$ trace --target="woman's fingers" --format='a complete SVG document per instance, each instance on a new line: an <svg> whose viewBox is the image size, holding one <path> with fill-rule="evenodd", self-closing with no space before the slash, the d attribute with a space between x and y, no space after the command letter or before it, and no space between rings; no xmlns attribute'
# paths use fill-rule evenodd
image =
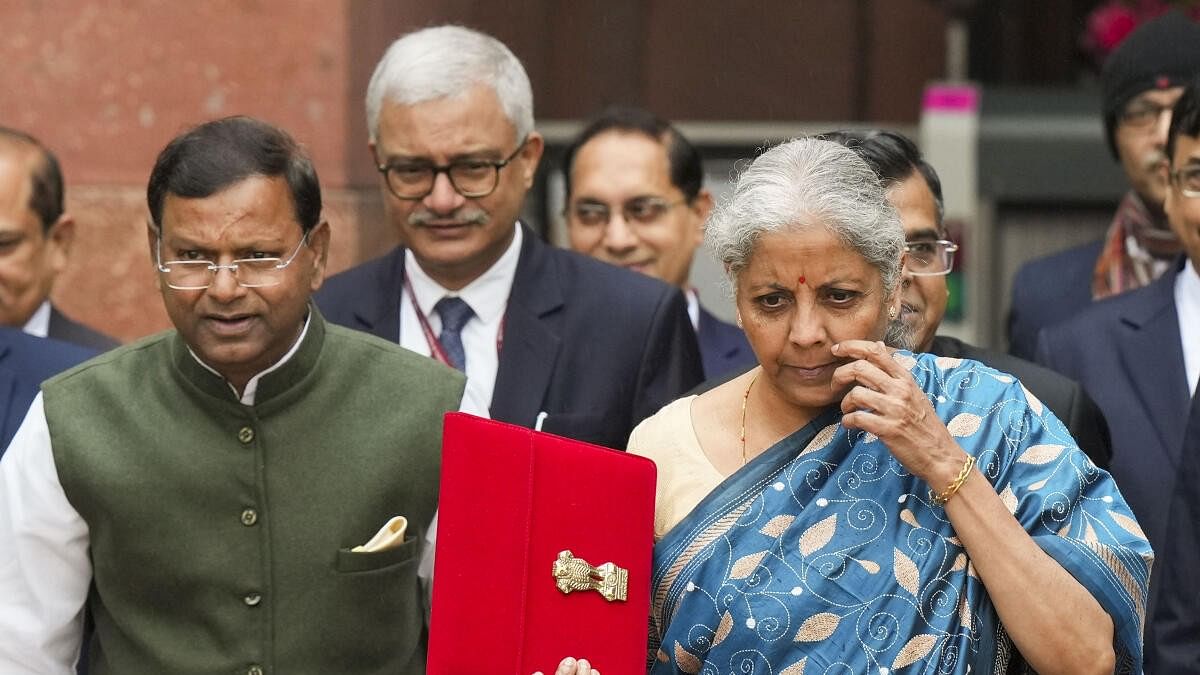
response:
<svg viewBox="0 0 1200 675"><path fill-rule="evenodd" d="M882 392L894 378L872 363L865 360L855 360L837 367L834 372L831 379L831 386L836 390L852 385L857 384Z"/></svg>
<svg viewBox="0 0 1200 675"><path fill-rule="evenodd" d="M566 657L561 661L556 670L554 675L600 675L600 671L592 668L590 662L585 659L576 659L572 657ZM543 675L542 671L537 671L532 675Z"/></svg>
<svg viewBox="0 0 1200 675"><path fill-rule="evenodd" d="M832 346L832 353L839 357L865 360L877 366L884 372L893 377L898 377L902 374L911 376L906 369L892 358L892 350L886 347L883 342L876 342L861 340L846 340Z"/></svg>

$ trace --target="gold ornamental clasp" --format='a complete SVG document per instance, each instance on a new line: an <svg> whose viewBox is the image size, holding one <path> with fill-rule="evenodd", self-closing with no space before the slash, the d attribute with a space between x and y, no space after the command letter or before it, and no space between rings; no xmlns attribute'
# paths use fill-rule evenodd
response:
<svg viewBox="0 0 1200 675"><path fill-rule="evenodd" d="M608 601L623 601L627 600L628 578L628 571L610 562L594 567L585 560L574 557L570 550L562 550L553 563L553 574L558 589L565 594L577 591L596 590Z"/></svg>

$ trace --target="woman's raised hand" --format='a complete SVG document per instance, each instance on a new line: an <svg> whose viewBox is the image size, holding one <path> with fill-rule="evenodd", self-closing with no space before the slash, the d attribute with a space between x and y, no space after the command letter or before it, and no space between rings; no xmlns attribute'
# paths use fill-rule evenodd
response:
<svg viewBox="0 0 1200 675"><path fill-rule="evenodd" d="M903 466L931 486L941 487L953 481L962 468L965 454L954 440L909 371L893 358L891 351L881 342L849 340L832 346L833 355L854 360L839 367L833 374L832 385L836 390L851 387L841 403L844 427L868 432L878 436Z"/></svg>

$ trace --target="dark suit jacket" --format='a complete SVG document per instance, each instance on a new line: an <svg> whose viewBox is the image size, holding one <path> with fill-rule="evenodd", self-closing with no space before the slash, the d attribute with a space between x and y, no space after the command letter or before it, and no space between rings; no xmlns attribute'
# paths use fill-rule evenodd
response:
<svg viewBox="0 0 1200 675"><path fill-rule="evenodd" d="M504 338L490 411L494 419L531 427L541 412L548 412L542 430L623 450L633 426L702 380L700 356L682 292L659 281L545 244L530 230L526 228L504 321ZM327 280L314 299L328 320L398 342L404 258L403 247Z"/></svg>
<svg viewBox="0 0 1200 675"><path fill-rule="evenodd" d="M1058 373L1031 362L1006 354L980 348L947 336L935 336L930 352L940 356L972 359L1003 372L1013 375L1063 422L1081 449L1101 468L1108 468L1112 454L1111 440L1108 426L1103 414L1097 405L1078 383Z"/></svg>
<svg viewBox="0 0 1200 675"><path fill-rule="evenodd" d="M1103 241L1096 241L1028 262L1019 268L1013 282L1008 326L1009 354L1028 360L1034 359L1039 331L1072 316L1092 304L1092 281L1095 265L1103 246Z"/></svg>
<svg viewBox="0 0 1200 675"><path fill-rule="evenodd" d="M739 373L744 372L757 363L756 358L742 330L735 325L724 322L718 319L701 306L699 310L699 318L696 332L703 364L705 380L735 372Z"/></svg>
<svg viewBox="0 0 1200 675"><path fill-rule="evenodd" d="M1167 511L1180 460L1180 447L1189 400L1174 291L1175 278L1182 268L1182 258L1174 268L1149 286L1099 301L1069 321L1044 329L1038 342L1037 361L1078 381L1098 403L1112 431L1113 455L1110 471L1154 548L1164 545Z"/></svg>
<svg viewBox="0 0 1200 675"><path fill-rule="evenodd" d="M40 388L42 381L87 359L96 354L92 350L55 340L28 335L18 329L0 326L0 408L2 412L0 419L0 456L2 456Z"/></svg>
<svg viewBox="0 0 1200 675"><path fill-rule="evenodd" d="M1200 580L1195 571L1200 555L1200 388L1193 397L1182 446L1180 470L1170 507L1166 540L1157 552L1153 575L1159 578L1159 587L1171 591L1160 593L1153 618L1146 636L1146 650L1154 664L1154 675L1193 675L1200 672Z"/></svg>
<svg viewBox="0 0 1200 675"><path fill-rule="evenodd" d="M110 337L92 329L65 316L52 304L47 337L102 352L116 347L120 344Z"/></svg>

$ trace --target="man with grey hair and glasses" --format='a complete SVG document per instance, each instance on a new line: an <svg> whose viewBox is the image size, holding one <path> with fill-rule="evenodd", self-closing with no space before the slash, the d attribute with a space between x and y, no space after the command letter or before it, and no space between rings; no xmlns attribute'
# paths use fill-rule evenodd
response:
<svg viewBox="0 0 1200 675"><path fill-rule="evenodd" d="M332 321L374 334L465 371L472 394L487 404L494 419L622 449L633 426L703 378L698 349L682 293L663 282L546 245L518 216L543 151L543 138L533 127L532 91L524 67L508 48L493 37L459 26L440 26L412 32L392 43L371 78L366 98L370 161L378 169L386 213L402 245L384 256L329 279L315 299Z"/></svg>
<svg viewBox="0 0 1200 675"><path fill-rule="evenodd" d="M149 250L173 329L108 353L45 383L0 464L0 674L68 674L80 652L85 613L93 619L86 660L90 675L113 673L406 673L424 673L425 653L424 532L431 528L437 506L442 416L455 409L480 410L464 399L462 374L379 339L326 323L309 301L323 277L330 236L315 170L303 150L284 132L254 119L236 117L207 123L176 137L160 154L148 182Z"/></svg>

